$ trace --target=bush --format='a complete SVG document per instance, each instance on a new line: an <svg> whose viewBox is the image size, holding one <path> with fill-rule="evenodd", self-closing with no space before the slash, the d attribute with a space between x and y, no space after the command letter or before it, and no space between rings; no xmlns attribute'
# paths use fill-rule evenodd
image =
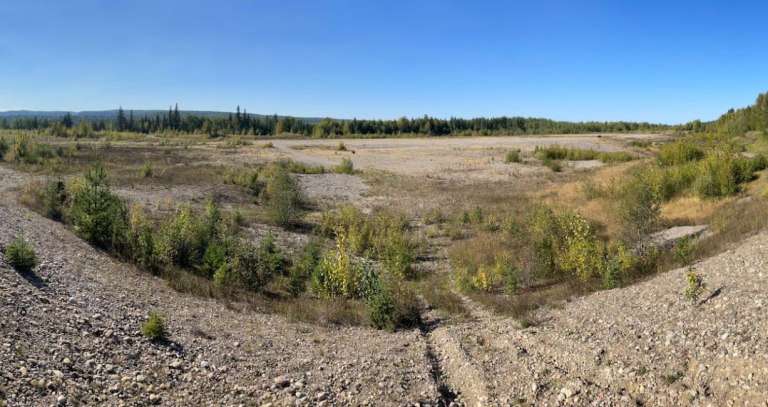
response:
<svg viewBox="0 0 768 407"><path fill-rule="evenodd" d="M173 215L168 217L160 226L158 233L158 253L161 259L166 263L188 268L198 263L202 254L201 252L207 245L203 247L198 246L199 221L197 222L188 206L179 210Z"/></svg>
<svg viewBox="0 0 768 407"><path fill-rule="evenodd" d="M283 264L283 259L272 238L268 237L263 240L258 248L241 239L236 240L233 244L229 254L229 262L214 273L214 280L218 283L231 283L243 288L254 291L261 291L273 277L281 273Z"/></svg>
<svg viewBox="0 0 768 407"><path fill-rule="evenodd" d="M671 166L684 164L688 162L701 160L704 156L704 151L689 141L679 140L677 142L663 146L660 151L659 161L662 165Z"/></svg>
<svg viewBox="0 0 768 407"><path fill-rule="evenodd" d="M203 276L209 279L212 279L217 271L224 266L226 259L226 249L215 242L211 242L208 246L205 251L200 269Z"/></svg>
<svg viewBox="0 0 768 407"><path fill-rule="evenodd" d="M334 168L334 172L345 174L353 174L354 170L353 161L349 158L345 157L338 166Z"/></svg>
<svg viewBox="0 0 768 407"><path fill-rule="evenodd" d="M143 335L151 341L160 343L168 341L168 334L166 330L164 317L161 313L151 312L149 316L148 320L144 323L141 330Z"/></svg>
<svg viewBox="0 0 768 407"><path fill-rule="evenodd" d="M580 161L589 160L598 160L605 163L624 162L633 160L637 157L632 154L624 152L604 152L592 150L562 147L556 145L541 148L536 146L534 153L545 163L560 160ZM553 169L557 173L558 171Z"/></svg>
<svg viewBox="0 0 768 407"><path fill-rule="evenodd" d="M38 263L38 259L32 246L28 242L23 231L21 231L5 248L5 253L6 261L15 269L22 272L26 272L32 270Z"/></svg>
<svg viewBox="0 0 768 407"><path fill-rule="evenodd" d="M360 288L363 274L361 265L354 262L351 252L346 242L346 234L342 232L336 237L336 249L328 252L323 258L313 276L313 283L316 291L320 294L329 297L360 298L361 294Z"/></svg>
<svg viewBox="0 0 768 407"><path fill-rule="evenodd" d="M64 210L63 208L66 197L65 185L59 177L58 179L48 179L45 186L43 198L43 206L42 211L44 216L57 221L61 221L63 218Z"/></svg>
<svg viewBox="0 0 768 407"><path fill-rule="evenodd" d="M702 281L704 280L699 275L695 273L693 267L689 267L689 270L686 274L686 280L687 284L686 289L684 293L684 298L693 302L698 301L700 297L703 293L706 288L706 284Z"/></svg>
<svg viewBox="0 0 768 407"><path fill-rule="evenodd" d="M412 263L418 256L420 249L420 245L413 237L408 234L409 222L405 214L379 211L368 217L351 205L345 205L334 211L327 211L322 214L319 231L326 236L338 236L343 235L346 245L353 254L366 256L381 260L385 269L400 277L413 277Z"/></svg>
<svg viewBox="0 0 768 407"><path fill-rule="evenodd" d="M145 217L140 204L136 204L131 211L130 226L128 233L128 241L130 248L130 258L136 265L148 271L155 272L158 266L158 251L154 231L154 223Z"/></svg>
<svg viewBox="0 0 768 407"><path fill-rule="evenodd" d="M519 163L522 161L520 155L520 150L512 150L507 152L505 160L506 163Z"/></svg>
<svg viewBox="0 0 768 407"><path fill-rule="evenodd" d="M262 186L259 179L259 172L256 170L233 168L226 168L223 175L225 185L226 184L232 184L247 188L249 189L254 196L258 196L261 192Z"/></svg>
<svg viewBox="0 0 768 407"><path fill-rule="evenodd" d="M695 255L696 247L694 239L687 236L679 241L676 246L673 254L676 259L684 266L688 266L692 264Z"/></svg>
<svg viewBox="0 0 768 407"><path fill-rule="evenodd" d="M278 226L285 227L293 227L299 224L301 218L304 199L302 191L298 180L285 169L279 166L274 168L270 175L264 192L265 194L267 210L267 216L270 222Z"/></svg>
<svg viewBox="0 0 768 407"><path fill-rule="evenodd" d="M73 199L70 215L72 225L76 233L89 243L99 248L112 250L116 253L122 253L124 249L124 240L127 227L127 212L124 201L112 194L106 180L106 174L100 160L96 160L85 174L85 183L83 187L76 190Z"/></svg>
<svg viewBox="0 0 768 407"><path fill-rule="evenodd" d="M0 161L3 161L5 155L8 151L10 147L9 147L8 143L4 137L0 137Z"/></svg>
<svg viewBox="0 0 768 407"><path fill-rule="evenodd" d="M153 177L153 171L151 167L151 163L147 160L148 161L145 161L140 171L140 178L148 178Z"/></svg>
<svg viewBox="0 0 768 407"><path fill-rule="evenodd" d="M440 224L445 222L446 218L443 213L440 207L434 207L425 214L423 218L423 222L425 225Z"/></svg>
<svg viewBox="0 0 768 407"><path fill-rule="evenodd" d="M649 169L641 169L627 182L623 186L620 198L620 218L624 227L625 236L630 243L640 243L651 233L657 229L660 219L660 212L661 198L657 190L653 171Z"/></svg>
<svg viewBox="0 0 768 407"><path fill-rule="evenodd" d="M305 244L299 257L293 262L289 276L290 280L289 291L293 296L297 296L306 289L306 280L312 276L317 268L322 257L322 246L320 241L313 237Z"/></svg>
<svg viewBox="0 0 768 407"><path fill-rule="evenodd" d="M378 329L385 329L391 331L401 328L413 327L419 324L420 318L421 307L414 291L402 282L394 279L381 277L379 281L375 292L367 298L366 303L369 308L369 323L374 327Z"/></svg>
<svg viewBox="0 0 768 407"><path fill-rule="evenodd" d="M340 141L338 144L337 149L335 150L340 151L347 151L347 149L344 143Z"/></svg>
<svg viewBox="0 0 768 407"><path fill-rule="evenodd" d="M559 161L554 160L550 159L546 159L542 160L542 164L546 167L547 167L554 172L560 172L562 171L562 167Z"/></svg>

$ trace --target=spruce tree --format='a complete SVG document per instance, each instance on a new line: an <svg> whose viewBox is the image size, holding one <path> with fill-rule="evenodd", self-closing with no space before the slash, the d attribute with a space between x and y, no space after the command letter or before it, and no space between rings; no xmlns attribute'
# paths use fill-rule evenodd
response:
<svg viewBox="0 0 768 407"><path fill-rule="evenodd" d="M117 125L118 131L125 131L127 126L127 120L124 111L120 105L118 112L117 121Z"/></svg>

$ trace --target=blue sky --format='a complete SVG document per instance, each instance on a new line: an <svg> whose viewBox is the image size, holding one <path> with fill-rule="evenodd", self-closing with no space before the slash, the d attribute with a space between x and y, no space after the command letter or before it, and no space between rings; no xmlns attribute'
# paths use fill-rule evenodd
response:
<svg viewBox="0 0 768 407"><path fill-rule="evenodd" d="M177 101L184 110L233 110L238 104L253 113L350 118L393 118L426 114L438 117L529 116L569 120L625 120L676 123L697 119L712 120L729 108L746 106L768 87L768 2L648 1L473 1L429 0L345 1L339 0L211 1L1 0L0 13L0 110L83 110L164 108Z"/></svg>

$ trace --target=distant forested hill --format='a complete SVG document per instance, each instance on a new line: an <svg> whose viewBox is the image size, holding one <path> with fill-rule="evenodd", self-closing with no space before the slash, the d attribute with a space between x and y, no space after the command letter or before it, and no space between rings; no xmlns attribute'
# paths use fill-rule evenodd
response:
<svg viewBox="0 0 768 407"><path fill-rule="evenodd" d="M5 118L10 121L15 118L32 118L36 117L42 119L62 119L68 112L76 123L81 119L88 122L101 121L110 121L116 123L119 111L117 108L112 110L94 111L82 111L78 112L70 111L40 111L20 110L0 112L0 119ZM235 116L236 112L231 112L179 110L181 117L192 116L204 118L228 118L230 114ZM153 117L167 115L169 110L132 110L134 118ZM316 123L324 119L319 117L298 117L297 119L307 123ZM268 115L248 113L248 116L255 118L275 117L275 115ZM289 116L283 116L277 115L277 119ZM126 114L130 113L130 110L125 110Z"/></svg>

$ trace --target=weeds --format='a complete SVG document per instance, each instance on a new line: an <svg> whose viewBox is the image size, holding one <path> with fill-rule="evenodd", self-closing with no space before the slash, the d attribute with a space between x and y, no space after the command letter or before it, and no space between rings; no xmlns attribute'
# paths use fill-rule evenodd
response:
<svg viewBox="0 0 768 407"><path fill-rule="evenodd" d="M520 163L522 160L520 154L520 150L518 149L516 150L512 150L507 152L505 159L506 164L507 163Z"/></svg>
<svg viewBox="0 0 768 407"><path fill-rule="evenodd" d="M151 165L151 163L147 160L146 160L143 165L141 169L139 174L140 178L149 178L153 177L153 171Z"/></svg>
<svg viewBox="0 0 768 407"><path fill-rule="evenodd" d="M353 174L354 172L354 166L352 161L350 158L344 157L346 158L343 158L340 164L334 168L334 172L340 173L343 174Z"/></svg>

